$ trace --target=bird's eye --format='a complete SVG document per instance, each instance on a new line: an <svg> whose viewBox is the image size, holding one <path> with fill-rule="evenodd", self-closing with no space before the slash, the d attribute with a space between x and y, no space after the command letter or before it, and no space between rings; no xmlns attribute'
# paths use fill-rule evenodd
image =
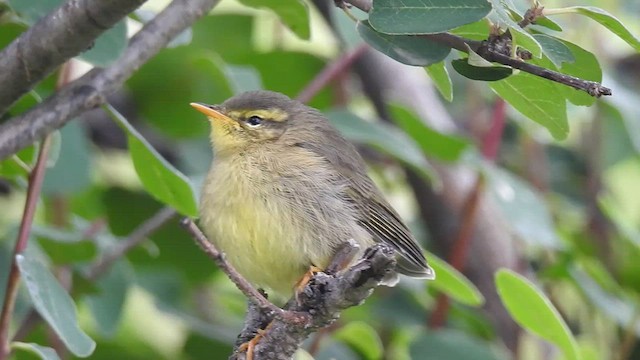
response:
<svg viewBox="0 0 640 360"><path fill-rule="evenodd" d="M260 117L255 115L250 117L249 117L246 121L247 124L252 127L256 127L261 125L263 121L264 120Z"/></svg>

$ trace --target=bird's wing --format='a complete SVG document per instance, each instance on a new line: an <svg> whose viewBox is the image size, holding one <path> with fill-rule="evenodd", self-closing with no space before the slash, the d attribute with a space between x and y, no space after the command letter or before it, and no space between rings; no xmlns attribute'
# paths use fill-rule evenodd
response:
<svg viewBox="0 0 640 360"><path fill-rule="evenodd" d="M336 129L331 126L326 119L318 119L314 124L317 133L322 135L318 137L326 141L295 142L295 145L303 147L323 157L348 184L347 197L358 208L360 225L368 231L376 241L381 241L393 247L400 256L398 260L397 268L398 272L414 277L434 279L434 271L428 266L422 251L406 226L384 198L367 174L365 163L353 145L339 134ZM334 148L325 145L332 144Z"/></svg>

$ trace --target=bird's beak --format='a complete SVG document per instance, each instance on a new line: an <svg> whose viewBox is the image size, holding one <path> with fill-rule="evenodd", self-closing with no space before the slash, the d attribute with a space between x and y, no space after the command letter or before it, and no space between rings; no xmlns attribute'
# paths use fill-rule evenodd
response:
<svg viewBox="0 0 640 360"><path fill-rule="evenodd" d="M196 103L189 103L194 108L207 116L208 118L222 121L223 122L233 122L233 119L232 119L221 112L220 107L213 105L209 105L201 103Z"/></svg>

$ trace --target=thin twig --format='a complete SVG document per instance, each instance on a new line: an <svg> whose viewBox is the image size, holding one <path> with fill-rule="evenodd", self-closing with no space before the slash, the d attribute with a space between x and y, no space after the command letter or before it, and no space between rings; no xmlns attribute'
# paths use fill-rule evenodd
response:
<svg viewBox="0 0 640 360"><path fill-rule="evenodd" d="M134 230L129 235L125 240L117 244L115 248L108 252L96 263L88 270L86 275L87 279L92 280L96 279L108 271L115 262L121 258L132 249L148 238L153 233L159 229L176 215L176 211L172 208L168 207L164 207L151 217L141 224Z"/></svg>
<svg viewBox="0 0 640 360"><path fill-rule="evenodd" d="M316 94L330 82L338 77L343 73L361 56L366 52L369 47L365 43L342 55L341 57L326 65L322 71L316 75L314 79L297 95L297 100L301 102L306 103L312 99Z"/></svg>
<svg viewBox="0 0 640 360"><path fill-rule="evenodd" d="M17 263L17 255L22 253L26 249L32 224L36 209L46 169L46 165L51 141L49 136L46 136L41 144L36 164L29 177L29 182L24 210L17 239L12 257L11 267L6 288L2 311L0 315L0 360L5 360L8 356L10 351L9 340L9 330L20 278L20 274Z"/></svg>
<svg viewBox="0 0 640 360"><path fill-rule="evenodd" d="M235 269L225 258L223 254L209 241L195 223L190 218L183 218L180 223L189 233L204 252L221 268L244 295L255 303L261 310L266 312L271 316L283 316L285 311L273 304L268 300L243 277Z"/></svg>

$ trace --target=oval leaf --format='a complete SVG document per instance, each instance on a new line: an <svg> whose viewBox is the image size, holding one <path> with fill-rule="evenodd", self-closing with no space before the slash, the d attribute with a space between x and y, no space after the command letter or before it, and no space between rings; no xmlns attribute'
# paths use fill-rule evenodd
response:
<svg viewBox="0 0 640 360"><path fill-rule="evenodd" d="M366 359L374 360L383 358L383 344L378 334L374 328L365 322L355 321L356 322L351 322L338 330L334 335L334 337L348 344Z"/></svg>
<svg viewBox="0 0 640 360"><path fill-rule="evenodd" d="M306 40L310 39L309 12L306 3L300 0L275 1L273 0L240 0L240 3L250 7L259 8L264 7L269 9L276 13L282 22L300 38Z"/></svg>
<svg viewBox="0 0 640 360"><path fill-rule="evenodd" d="M459 302L467 305L476 307L483 305L485 301L484 297L471 281L466 278L463 274L444 261L432 254L428 253L427 256L429 264L434 270L437 275L435 280L428 283L430 287L432 287L444 293Z"/></svg>
<svg viewBox="0 0 640 360"><path fill-rule="evenodd" d="M502 302L516 322L529 331L558 346L563 352L566 359L579 359L576 342L567 325L554 307L541 290L537 289L530 281L518 274L508 269L502 269L497 272L495 277L497 289Z"/></svg>
<svg viewBox="0 0 640 360"><path fill-rule="evenodd" d="M10 346L14 349L18 349L32 353L36 355L40 358L44 360L60 360L55 350L51 348L42 346L34 343L13 342Z"/></svg>
<svg viewBox="0 0 640 360"><path fill-rule="evenodd" d="M60 338L70 352L79 357L87 357L94 351L96 344L90 337L79 328L76 313L76 307L69 295L44 265L37 260L29 258L24 255L17 255L17 261L20 272L24 279L28 292L36 310L46 321Z"/></svg>
<svg viewBox="0 0 640 360"><path fill-rule="evenodd" d="M134 167L145 189L153 196L160 201L175 208L179 212L184 215L195 217L199 214L192 185L186 177L163 158L128 122L125 118L109 105L104 108L127 134L128 144Z"/></svg>
<svg viewBox="0 0 640 360"><path fill-rule="evenodd" d="M492 9L491 4L485 0L406 0L402 1L388 0L374 0L369 19L373 28L382 33L399 35L404 34L429 34L442 32L477 21L487 16Z"/></svg>
<svg viewBox="0 0 640 360"><path fill-rule="evenodd" d="M527 73L521 72L517 74L496 82L491 82L489 85L495 92L517 110L525 116L547 128L554 138L560 140L565 139L569 133L569 128L566 111L566 101L562 94L553 83L548 80Z"/></svg>
<svg viewBox="0 0 640 360"><path fill-rule="evenodd" d="M420 66L427 66L442 61L449 53L451 49L441 45L416 36L406 35L388 35L375 31L367 21L362 21L357 23L357 30L361 37L370 45L377 50L399 62L409 65Z"/></svg>
<svg viewBox="0 0 640 360"><path fill-rule="evenodd" d="M447 101L451 102L453 98L452 82L445 65L444 61L442 61L437 63L430 65L425 68L434 85L441 94Z"/></svg>
<svg viewBox="0 0 640 360"><path fill-rule="evenodd" d="M458 59L451 62L454 69L461 75L470 79L474 80L491 82L504 79L512 75L513 69L501 66L484 67L473 66L468 63L468 59Z"/></svg>
<svg viewBox="0 0 640 360"><path fill-rule="evenodd" d="M588 17L598 22L626 42L637 51L640 52L640 40L636 37L615 17L604 10L596 7L584 6L578 6L565 9L566 10L575 12Z"/></svg>

